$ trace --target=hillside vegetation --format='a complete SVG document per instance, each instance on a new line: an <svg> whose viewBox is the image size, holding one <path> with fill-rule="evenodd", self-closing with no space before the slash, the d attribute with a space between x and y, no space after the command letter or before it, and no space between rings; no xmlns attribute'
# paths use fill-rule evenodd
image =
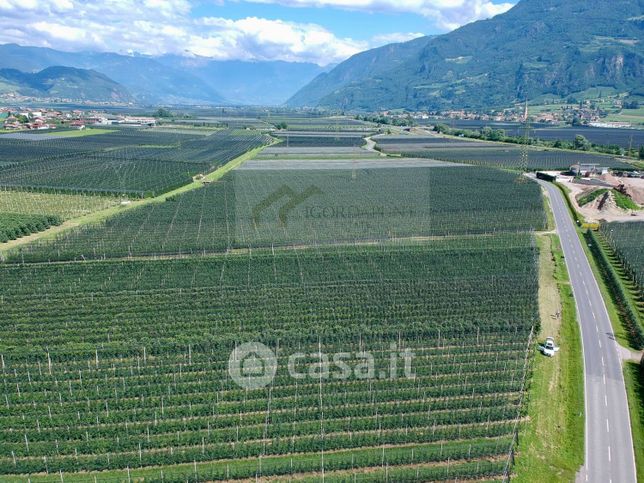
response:
<svg viewBox="0 0 644 483"><path fill-rule="evenodd" d="M643 4L636 0L620 0L612 2L601 0L523 0L508 12L489 20L475 22L442 36L420 38L407 43L391 45L359 54L344 62L327 74L322 74L289 101L290 106L322 106L334 108L371 110L401 108L415 109L478 108L506 106L517 100L531 99L547 93L564 96L596 86L606 86L633 93L641 93L641 80L644 73L644 58L641 47Z"/></svg>

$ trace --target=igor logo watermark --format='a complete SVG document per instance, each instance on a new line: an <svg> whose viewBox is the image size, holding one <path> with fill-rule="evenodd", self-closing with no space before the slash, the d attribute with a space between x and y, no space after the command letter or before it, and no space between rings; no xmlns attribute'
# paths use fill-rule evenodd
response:
<svg viewBox="0 0 644 483"><path fill-rule="evenodd" d="M322 380L375 379L396 379L401 378L412 379L416 377L412 365L415 354L409 349L400 350L396 344L392 344L385 355L382 351L374 353L366 351L326 353L321 351L308 353L302 352L293 353L284 358L288 376L296 380L305 380L318 381ZM240 387L247 390L260 389L270 385L277 374L278 358L270 348L259 342L251 342L240 345L232 351L229 360L229 373L234 382Z"/></svg>
<svg viewBox="0 0 644 483"><path fill-rule="evenodd" d="M319 188L313 185L301 192L297 192L287 185L284 185L269 195L255 206L252 211L252 218L253 222L256 227L260 225L262 213L277 204L281 203L278 213L278 218L281 226L286 227L289 213L309 198L313 196L324 194ZM283 197L287 200L282 201Z"/></svg>

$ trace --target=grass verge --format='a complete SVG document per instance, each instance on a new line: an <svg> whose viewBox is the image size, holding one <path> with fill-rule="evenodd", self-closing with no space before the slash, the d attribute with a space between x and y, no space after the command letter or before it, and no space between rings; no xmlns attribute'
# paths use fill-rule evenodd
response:
<svg viewBox="0 0 644 483"><path fill-rule="evenodd" d="M627 392L635 456L637 481L644 482L644 382L644 364L633 362L626 362L624 366L624 375L626 383Z"/></svg>
<svg viewBox="0 0 644 483"><path fill-rule="evenodd" d="M537 238L540 249L540 285L539 294L542 325L538 340L542 341L547 336L553 336L562 349L553 359L537 355L533 362L533 374L528 393L528 422L524 424L520 432L514 471L518 482L573 481L584 460L584 399L583 362L580 331L577 323L575 304L558 236L546 235Z"/></svg>
<svg viewBox="0 0 644 483"><path fill-rule="evenodd" d="M549 199L547 193L547 192L544 188L542 192L542 197L544 206L544 210L546 214L546 219L547 223L546 230L548 231L552 231L556 229L556 224L553 212L551 208Z"/></svg>
<svg viewBox="0 0 644 483"><path fill-rule="evenodd" d="M631 429L634 446L638 481L644 481L644 383L642 373L642 366L627 361L624 366L626 392L628 396L631 419ZM615 303L616 292L610 289L599 266L600 261L598 258L610 257L602 247L601 242L592 250L588 245L588 241L579 227L577 231L581 239L582 244L595 278L597 282L608 312L615 337L619 344L632 350L637 350L627 330L625 321L621 318ZM563 186L559 184L574 218L579 216L573 206ZM615 283L622 284L623 292L628 293L628 289L624 280L618 275ZM609 271L620 273L619 269L609 263ZM591 238L595 239L594 233L591 233Z"/></svg>

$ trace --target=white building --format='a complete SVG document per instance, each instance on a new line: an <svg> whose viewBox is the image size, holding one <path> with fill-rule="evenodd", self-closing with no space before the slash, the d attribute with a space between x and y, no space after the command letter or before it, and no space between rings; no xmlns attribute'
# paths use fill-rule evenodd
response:
<svg viewBox="0 0 644 483"><path fill-rule="evenodd" d="M609 169L608 167L602 167L597 164L586 164L582 163L580 164L576 164L571 166L570 171L576 176L582 176L603 175L608 173Z"/></svg>

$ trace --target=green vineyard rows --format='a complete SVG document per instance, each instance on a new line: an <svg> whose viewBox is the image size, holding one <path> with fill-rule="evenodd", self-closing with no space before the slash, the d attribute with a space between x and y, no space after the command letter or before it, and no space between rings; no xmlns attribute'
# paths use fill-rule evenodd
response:
<svg viewBox="0 0 644 483"><path fill-rule="evenodd" d="M639 286L644 288L644 222L638 222L616 223L601 223L601 234L608 242L620 259L625 268L633 279Z"/></svg>
<svg viewBox="0 0 644 483"><path fill-rule="evenodd" d="M237 170L217 183L167 200L118 215L100 224L73 229L54 240L32 244L9 256L10 261L43 261L115 258L137 256L192 255L222 252L231 248L249 248L267 246L309 245L416 237L472 235L505 232L541 230L546 226L538 185L515 183L515 175L486 168L466 167L347 170ZM296 193L311 191L312 195L290 211L285 225L279 217L280 200L260 212L256 209L273 194L282 191L285 185Z"/></svg>
<svg viewBox="0 0 644 483"><path fill-rule="evenodd" d="M507 233L490 236L405 243L292 250L255 249L252 253L174 260L2 266L0 272L7 289L1 297L3 338L0 346L4 400L0 408L0 473L7 476L72 474L81 471L149 471L146 481L162 480L156 466L189 465L184 472L168 467L163 481L265 477L328 471L330 476L372 468L398 475L425 477L500 477L506 472L517 424L523 415L522 396L527 373L526 351L538 322L536 252L531 234ZM370 351L377 368L389 368L392 347L414 352L414 377L383 378L378 370L373 378L295 380L286 370L288 355L302 351L313 362L317 353ZM239 388L226 372L231 349L248 340L262 341L276 352L279 368L271 386L251 391Z"/></svg>
<svg viewBox="0 0 644 483"><path fill-rule="evenodd" d="M256 132L236 130L226 130L206 136L171 133L157 133L152 130L134 130L130 135L120 131L80 139L70 138L58 140L28 141L0 140L0 153L6 152L4 166L0 166L0 187L29 191L73 193L126 194L133 197L142 197L160 194L190 183L194 175L207 173L251 150L269 142L267 137Z"/></svg>

